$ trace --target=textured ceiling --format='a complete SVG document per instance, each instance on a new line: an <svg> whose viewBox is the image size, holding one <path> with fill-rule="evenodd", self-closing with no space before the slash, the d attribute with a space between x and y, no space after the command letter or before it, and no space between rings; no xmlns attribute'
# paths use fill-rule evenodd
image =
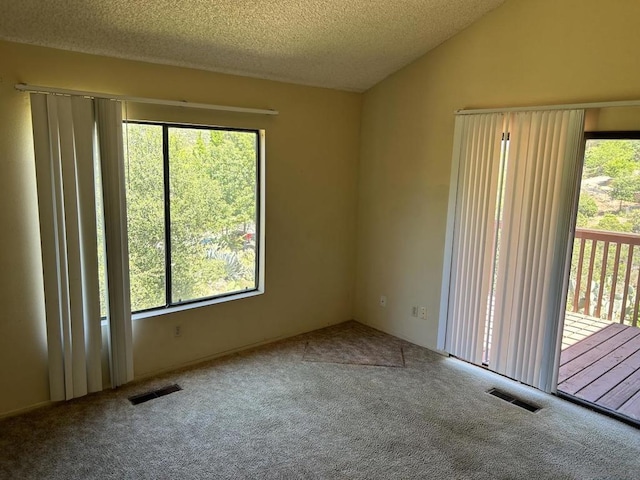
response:
<svg viewBox="0 0 640 480"><path fill-rule="evenodd" d="M489 11L501 4L503 0L55 0L0 0L0 39L77 51L209 70L347 90L363 91L457 33Z"/></svg>

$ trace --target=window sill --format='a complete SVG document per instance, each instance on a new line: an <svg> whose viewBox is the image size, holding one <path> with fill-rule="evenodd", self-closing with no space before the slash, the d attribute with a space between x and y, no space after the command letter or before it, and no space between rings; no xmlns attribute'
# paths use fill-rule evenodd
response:
<svg viewBox="0 0 640 480"><path fill-rule="evenodd" d="M202 301L182 305L178 305L165 308L132 314L132 319L133 321L163 316L164 315L210 306L223 303L227 303L236 300L258 296L263 294L265 290L258 289L250 291Z"/></svg>

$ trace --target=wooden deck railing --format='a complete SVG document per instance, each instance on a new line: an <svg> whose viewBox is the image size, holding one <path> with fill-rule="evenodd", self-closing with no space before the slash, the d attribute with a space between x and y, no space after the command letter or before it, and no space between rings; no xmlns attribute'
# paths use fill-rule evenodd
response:
<svg viewBox="0 0 640 480"><path fill-rule="evenodd" d="M640 235L635 234L583 229L576 229L574 248L572 262L571 282L566 310L623 323L637 326L640 302L640 255L633 256L640 248Z"/></svg>

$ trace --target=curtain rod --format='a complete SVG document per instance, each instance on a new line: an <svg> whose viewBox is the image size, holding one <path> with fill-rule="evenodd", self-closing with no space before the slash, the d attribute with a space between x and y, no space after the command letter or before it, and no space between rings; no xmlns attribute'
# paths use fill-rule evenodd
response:
<svg viewBox="0 0 640 480"><path fill-rule="evenodd" d="M631 107L640 106L640 100L633 100L631 101L621 101L599 102L588 103L566 104L542 106L520 107L499 108L487 109L468 109L470 110L461 109L454 112L455 115L466 115L490 113L516 112L521 111L532 111L555 110L584 109L622 107Z"/></svg>
<svg viewBox="0 0 640 480"><path fill-rule="evenodd" d="M70 95L126 101L149 104L164 105L223 111L229 112L240 113L264 115L277 115L280 113L276 110L239 107L198 103L194 103L186 101L181 101L154 99L142 97L136 97L95 92L64 89L37 86L22 83L14 85L18 91L45 93L63 95Z"/></svg>

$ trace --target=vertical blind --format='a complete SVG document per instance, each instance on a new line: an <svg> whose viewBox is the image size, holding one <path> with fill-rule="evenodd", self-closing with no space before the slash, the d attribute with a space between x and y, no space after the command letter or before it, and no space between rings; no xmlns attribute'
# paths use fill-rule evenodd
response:
<svg viewBox="0 0 640 480"><path fill-rule="evenodd" d="M129 264L125 183L125 172L122 123L122 109L121 102L104 99L95 99L96 121L102 184L102 195L104 206L104 237L106 269L107 313L109 336L109 351L111 382L113 388L133 380L133 357L130 293Z"/></svg>
<svg viewBox="0 0 640 480"><path fill-rule="evenodd" d="M95 216L93 164L80 159L87 158L93 159L94 144L93 127L93 106L90 99L31 95L31 103L34 137L44 283L51 400L69 399L102 389L102 382L100 358L101 337Z"/></svg>
<svg viewBox="0 0 640 480"><path fill-rule="evenodd" d="M546 391L553 391L555 387L563 295L572 212L578 181L579 154L584 124L584 112L580 110L559 110L555 111L511 112L462 116L457 118L453 170L448 240L443 289L442 311L445 316L439 341L441 349L475 364L486 363L490 369Z"/></svg>
<svg viewBox="0 0 640 480"><path fill-rule="evenodd" d="M101 165L103 180L101 187L105 205L105 218L111 239L107 248L107 288L109 292L107 323L111 333L112 387L133 379L130 308L128 302L128 284L128 261L126 257L126 218L123 200L124 190L122 152L122 119L119 102L81 97L60 96L33 93L31 99L43 269L49 364L50 394L52 400L69 399L102 389L101 347L102 341L97 246L95 165Z"/></svg>
<svg viewBox="0 0 640 480"><path fill-rule="evenodd" d="M492 285L492 275L496 229L495 216L503 134L505 130L505 116L498 114L456 116L456 150L458 175L456 179L458 186L454 206L453 230L454 234L451 252L451 277L449 286L449 320L446 331L446 350L459 357L477 364L482 363L483 343Z"/></svg>

